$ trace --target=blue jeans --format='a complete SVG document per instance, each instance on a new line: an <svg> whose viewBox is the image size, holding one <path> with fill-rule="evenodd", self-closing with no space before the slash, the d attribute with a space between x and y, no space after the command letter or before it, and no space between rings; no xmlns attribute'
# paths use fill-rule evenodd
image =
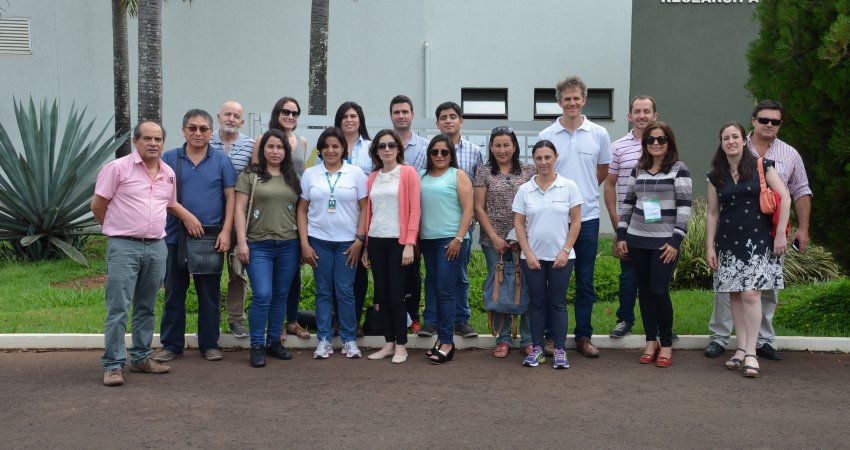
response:
<svg viewBox="0 0 850 450"><path fill-rule="evenodd" d="M300 241L296 239L289 240L268 240L249 242L249 263L246 267L253 294L248 316L251 346L264 346L280 340L289 292L296 274L300 267Z"/></svg>
<svg viewBox="0 0 850 450"><path fill-rule="evenodd" d="M541 269L536 271L529 269L526 260L521 260L522 269L528 283L529 295L529 311L533 345L542 347L544 343L544 332L547 322L551 323L551 330L555 348L564 350L568 326L567 291L574 260L570 260L565 267L558 269L553 268L554 261L539 261Z"/></svg>
<svg viewBox="0 0 850 450"><path fill-rule="evenodd" d="M637 294L637 285L634 265L632 261L622 261L621 259L620 264L621 272L619 278L619 306L616 312L618 322L626 322L633 325L635 321L635 316L634 311Z"/></svg>
<svg viewBox="0 0 850 450"><path fill-rule="evenodd" d="M593 283L595 264L598 248L599 218L582 221L580 232L573 248L576 254L574 263L576 287L576 294L574 305L576 323L574 333L576 342L583 337L591 337L593 331L591 319L592 311L595 300L594 288Z"/></svg>
<svg viewBox="0 0 850 450"><path fill-rule="evenodd" d="M423 239L419 242L426 267L425 294L425 309L423 316L428 324L437 323L439 341L443 344L453 343L453 326L456 322L457 307L455 291L457 284L448 280L457 280L461 265L468 260L468 246L461 244L458 256L453 260L448 260L446 256L446 248L453 238L443 238L439 239ZM430 323L426 314L429 309L429 304L434 318Z"/></svg>
<svg viewBox="0 0 850 450"><path fill-rule="evenodd" d="M353 241L335 242L309 237L309 244L318 256L317 265L313 270L315 283L316 320L318 330L317 335L318 339L332 340L333 336L332 321L332 298L335 294L338 307L337 313L339 318L339 334L343 341L356 341L356 319L354 292L354 283L356 268L345 265L348 257L344 252L353 244Z"/></svg>
<svg viewBox="0 0 850 450"><path fill-rule="evenodd" d="M511 315L508 314L494 313L494 326L501 323L502 325L500 329L493 331L497 333L497 343L505 342L512 343L511 331L512 331ZM531 336L529 314L523 314L520 318L519 333L520 331L520 346L524 347L532 342ZM499 255L492 246L481 246L488 269L488 275L495 265L499 260ZM508 251L503 255L504 262L513 262L513 251Z"/></svg>
<svg viewBox="0 0 850 450"><path fill-rule="evenodd" d="M465 239L461 245L461 252L457 259L460 260L459 272L456 278L456 284L454 292L456 309L454 322L457 324L468 322L471 316L471 310L468 301L469 282L467 272L468 265L471 257L471 251L472 243L471 239ZM438 321L435 302L428 303L426 290L426 300L422 315L423 323L431 325L437 325Z"/></svg>
<svg viewBox="0 0 850 450"><path fill-rule="evenodd" d="M155 312L156 298L166 270L167 250L163 240L147 243L117 238L108 238L106 254L106 266L107 276L105 290L106 315L104 330L104 352L101 359L103 371L123 368L126 364L127 352L125 341L126 326L129 310L132 305L132 346L130 350L132 365L139 364L149 357L152 351L151 346L155 323Z"/></svg>
<svg viewBox="0 0 850 450"><path fill-rule="evenodd" d="M177 245L167 244L168 256L165 280L165 296L160 331L160 340L163 348L177 354L182 354L185 346L186 312L186 297L189 286L189 274L188 270L177 265ZM217 349L220 330L220 289L221 273L203 275L193 274L192 278L196 289L198 301L198 342L199 350L203 353L211 349Z"/></svg>

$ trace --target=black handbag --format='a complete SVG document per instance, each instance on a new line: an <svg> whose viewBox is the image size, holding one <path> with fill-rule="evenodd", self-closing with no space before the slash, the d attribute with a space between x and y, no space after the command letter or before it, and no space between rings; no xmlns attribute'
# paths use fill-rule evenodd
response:
<svg viewBox="0 0 850 450"><path fill-rule="evenodd" d="M203 225L204 232L202 236L196 238L190 235L181 221L179 225L177 257L177 266L193 274L219 274L223 272L224 260L224 254L217 251L216 246L217 237L221 231L221 225ZM176 177L177 181L177 201L182 204L181 186L182 158L178 153Z"/></svg>

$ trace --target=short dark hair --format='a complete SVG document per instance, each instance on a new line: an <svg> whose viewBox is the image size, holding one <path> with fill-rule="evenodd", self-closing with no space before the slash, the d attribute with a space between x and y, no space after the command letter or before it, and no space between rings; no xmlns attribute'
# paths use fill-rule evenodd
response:
<svg viewBox="0 0 850 450"><path fill-rule="evenodd" d="M331 127L324 130L320 135L317 141L316 147L318 152L317 157L322 160L321 152L322 154L322 149L328 146L326 142L327 138L333 137L339 140L343 148L342 159L347 159L349 154L348 152L347 143L341 129L337 127Z"/></svg>
<svg viewBox="0 0 850 450"><path fill-rule="evenodd" d="M374 136L369 149L369 155L373 164L373 171L375 171L383 168L383 163L378 154L378 145L381 138L385 136L391 136L398 146L398 152L396 158L396 162L399 164L404 164L404 147L401 138L395 130L391 129L382 129Z"/></svg>
<svg viewBox="0 0 850 450"><path fill-rule="evenodd" d="M533 158L536 151L541 148L546 147L552 149L555 154L558 155L557 149L554 143L548 140L543 139L545 140L541 140L533 145L531 153Z"/></svg>
<svg viewBox="0 0 850 450"><path fill-rule="evenodd" d="M657 112L656 107L656 103L655 99L651 96L647 95L637 95L631 99L629 106L629 112L630 114L633 109L635 101L642 100L648 100L651 102L652 106L652 110L653 112Z"/></svg>
<svg viewBox="0 0 850 450"><path fill-rule="evenodd" d="M366 139L369 140L370 138L366 124L365 116L362 107L354 101L346 101L340 105L340 106L337 110L335 117L334 126L341 129L341 123L345 112L349 109L353 109L359 118L359 134Z"/></svg>
<svg viewBox="0 0 850 450"><path fill-rule="evenodd" d="M283 131L282 127L280 123L280 116L284 103L291 102L297 105L299 115L301 111L300 105L295 98L288 96L284 96L277 101L273 107L268 125L268 129L277 129Z"/></svg>
<svg viewBox="0 0 850 450"><path fill-rule="evenodd" d="M454 102L449 101L440 104L436 109L435 113L435 117L438 119L442 111L448 109L453 109L457 115L462 117L463 113L461 106Z"/></svg>
<svg viewBox="0 0 850 450"><path fill-rule="evenodd" d="M182 123L182 127L186 127L190 119L196 117L201 117L207 120L208 124L212 128L213 124L213 120L210 114L204 110L200 109L191 109L184 115Z"/></svg>
<svg viewBox="0 0 850 450"><path fill-rule="evenodd" d="M784 108L780 102L770 99L766 99L759 102L755 107L752 113L752 117L756 119L758 112L765 109L778 110L780 113L780 119L784 119Z"/></svg>
<svg viewBox="0 0 850 450"><path fill-rule="evenodd" d="M458 168L458 165L456 152L456 148L451 138L445 134L438 134L432 138L427 148L426 168L425 173L429 174L435 169L430 154L430 152L435 145L440 142L444 142L448 147L450 154L450 167Z"/></svg>
<svg viewBox="0 0 850 450"><path fill-rule="evenodd" d="M653 158L648 151L647 139L653 130L659 129L663 132L667 139L667 151L661 163L661 171L665 173L669 173L674 163L679 160L678 150L674 134L670 126L665 122L658 121L649 125L644 131L641 143L642 152L638 163L638 167L643 170L648 170L652 168L653 162Z"/></svg>
<svg viewBox="0 0 850 450"><path fill-rule="evenodd" d="M152 121L144 121L139 123L133 128L132 139L136 141L141 138L141 125L149 123L156 125L161 129L162 133L163 141L165 140L166 134L164 127L160 124L156 122Z"/></svg>
<svg viewBox="0 0 850 450"><path fill-rule="evenodd" d="M404 95L397 95L391 99L389 108L392 113L392 107L397 104L401 104L405 103L409 105L412 113L414 109L412 101L408 96Z"/></svg>

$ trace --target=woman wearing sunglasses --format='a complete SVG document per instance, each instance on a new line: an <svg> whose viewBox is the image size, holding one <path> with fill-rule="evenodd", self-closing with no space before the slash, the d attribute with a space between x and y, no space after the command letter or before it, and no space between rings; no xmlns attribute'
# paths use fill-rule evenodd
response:
<svg viewBox="0 0 850 450"><path fill-rule="evenodd" d="M625 199L621 207L617 232L617 246L620 253L629 256L634 265L639 295L639 305L646 337L646 346L638 362L664 368L672 366L672 338L673 310L669 287L678 258L680 245L686 234L691 211L692 193L692 181L687 167L679 158L676 142L672 129L665 122L655 122L645 129L641 155L636 167L632 169Z"/></svg>
<svg viewBox="0 0 850 450"><path fill-rule="evenodd" d="M574 182L558 174L555 169L558 154L552 141L541 140L532 147L532 155L537 173L533 178L519 188L512 204L512 210L515 214L514 226L522 252L521 267L528 286L529 296L529 313L533 347L523 362L524 366L535 367L546 360L543 353L544 331L547 323L551 324L555 350L553 368L558 369L569 369L565 346L568 322L567 309L567 291L575 256L573 248L581 227L581 205L583 201L579 188Z"/></svg>
<svg viewBox="0 0 850 450"><path fill-rule="evenodd" d="M374 286L374 303L378 311L386 343L382 349L368 356L369 359L376 360L392 356L392 363L404 363L407 359L407 315L405 302L406 282L414 256L414 248L418 236L420 216L420 183L416 168L404 164L402 143L399 135L393 130L386 129L378 132L371 144L369 151L374 168L367 181L369 193L366 216L366 247L361 258L364 266L372 270Z"/></svg>
<svg viewBox="0 0 850 450"><path fill-rule="evenodd" d="M510 127L497 127L492 130L489 142L489 154L487 163L477 169L474 184L474 206L475 216L481 226L480 243L486 262L489 274L501 257L507 262L513 262L513 253L505 239L510 230L514 228L514 217L511 206L517 190L533 176L535 171L533 166L520 163L518 139ZM494 332L497 336L497 344L493 351L493 357L504 358L508 356L512 343L511 331L512 327L512 316L508 314L493 313ZM527 315L522 315L520 330L522 338L520 344L530 352L531 342L530 328Z"/></svg>
<svg viewBox="0 0 850 450"><path fill-rule="evenodd" d="M432 364L443 364L452 360L455 352L453 337L456 310L455 283L445 281L457 279L461 262L466 260L463 240L467 239L473 213L473 197L472 184L466 173L459 169L455 147L450 137L442 133L434 137L428 145L426 167L420 174L421 196L420 245L426 266L425 301L435 306L438 322L438 338L433 347L426 355Z"/></svg>
<svg viewBox="0 0 850 450"><path fill-rule="evenodd" d="M779 214L776 237L771 235L772 215L763 214L760 209L760 180L757 158L747 146L745 130L741 124L729 121L720 129L720 142L712 160L712 169L708 176L708 206L706 226L706 262L714 272L714 292L728 292L738 347L733 357L725 363L729 370L744 368L744 376L755 378L761 373L756 354L756 345L762 319L761 290L783 289L784 283L781 256L786 252L787 238L784 232L788 223L791 201L789 192L775 170L773 160L763 160L765 180L769 188L780 195Z"/></svg>
<svg viewBox="0 0 850 450"><path fill-rule="evenodd" d="M294 134L301 111L299 103L292 97L286 96L279 99L273 107L268 125L268 130L281 130L285 136L291 150L291 161L296 174L301 177L304 171L308 153L306 137ZM294 335L305 340L310 337L310 333L298 323L297 318L301 295L301 275L299 267L297 271L288 295L286 311L286 321L281 334L281 341L285 340L288 334ZM255 140L252 163L257 163L258 159L260 135Z"/></svg>

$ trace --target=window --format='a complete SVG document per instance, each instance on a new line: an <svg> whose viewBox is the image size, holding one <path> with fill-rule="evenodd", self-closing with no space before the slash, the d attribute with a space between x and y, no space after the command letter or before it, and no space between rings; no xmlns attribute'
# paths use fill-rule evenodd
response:
<svg viewBox="0 0 850 450"><path fill-rule="evenodd" d="M508 119L507 88L462 88L461 99L464 118L483 119Z"/></svg>
<svg viewBox="0 0 850 450"><path fill-rule="evenodd" d="M613 117L612 110L612 105L613 89L588 89L587 100L582 113L591 119L610 119ZM534 91L534 119L539 120L544 119L549 120L559 118L562 114L562 110L556 100L555 88L536 88Z"/></svg>
<svg viewBox="0 0 850 450"><path fill-rule="evenodd" d="M15 55L28 55L32 54L31 48L30 31L30 24L29 19L23 18L0 18L0 54Z"/></svg>

